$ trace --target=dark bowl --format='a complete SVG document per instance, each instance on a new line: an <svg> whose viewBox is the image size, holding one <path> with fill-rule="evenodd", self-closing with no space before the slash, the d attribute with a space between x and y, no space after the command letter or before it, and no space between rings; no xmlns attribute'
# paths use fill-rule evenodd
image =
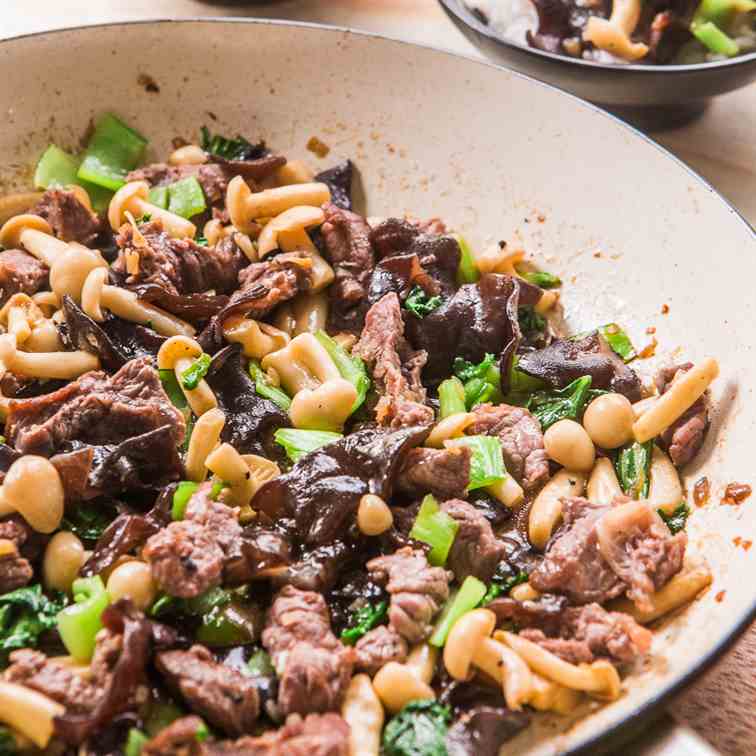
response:
<svg viewBox="0 0 756 756"><path fill-rule="evenodd" d="M722 61L685 65L604 64L550 53L506 40L485 24L459 0L439 0L447 15L473 44L481 48L492 60L538 79L545 81L602 106L647 128L675 125L701 112L711 98L743 87L756 80L756 51Z"/></svg>

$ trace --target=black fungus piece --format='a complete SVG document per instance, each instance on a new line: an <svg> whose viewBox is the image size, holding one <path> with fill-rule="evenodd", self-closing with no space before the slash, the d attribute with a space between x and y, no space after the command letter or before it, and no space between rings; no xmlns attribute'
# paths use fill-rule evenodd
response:
<svg viewBox="0 0 756 756"><path fill-rule="evenodd" d="M444 301L442 305L421 319L409 318L407 322L407 334L414 348L425 350L428 354L428 359L422 377L429 382L437 382L451 375L454 358L460 357L474 363L480 362L487 353L501 355L502 368L507 367L520 338L518 316L519 283L511 276L491 273L483 275L477 284L467 284L460 287L452 297ZM501 373L507 376L508 368Z"/></svg>
<svg viewBox="0 0 756 756"><path fill-rule="evenodd" d="M314 181L325 183L328 187L331 193L331 201L337 206L346 210L352 210L352 186L354 170L352 161L347 159L342 162L315 175Z"/></svg>
<svg viewBox="0 0 756 756"><path fill-rule="evenodd" d="M253 498L251 506L271 522L279 522L298 542L312 546L318 546L332 543L345 535L351 524L361 496L367 493L376 494L386 500L390 499L403 454L408 449L423 443L428 433L427 427L408 427L395 432L387 432L376 429L360 430L310 453L294 465L289 472L266 483Z"/></svg>
<svg viewBox="0 0 756 756"><path fill-rule="evenodd" d="M601 334L596 330L585 336L571 339L557 339L545 348L530 352L521 356L518 362L518 369L534 377L542 379L554 388L563 388L578 378L588 375L592 378L591 388L608 390L622 394L632 402L638 401L641 397L641 381L637 374L614 352Z"/></svg>
<svg viewBox="0 0 756 756"><path fill-rule="evenodd" d="M231 444L241 454L256 454L281 459L282 449L273 439L274 432L280 427L290 427L289 416L275 404L257 394L254 382L245 368L239 345L234 344L223 349L215 355L206 379L216 396L219 407L224 413L226 421L221 436L222 440Z"/></svg>

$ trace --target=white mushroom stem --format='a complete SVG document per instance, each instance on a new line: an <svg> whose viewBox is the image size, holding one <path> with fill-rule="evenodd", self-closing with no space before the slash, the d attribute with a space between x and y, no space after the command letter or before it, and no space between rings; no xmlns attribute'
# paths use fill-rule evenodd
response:
<svg viewBox="0 0 756 756"><path fill-rule="evenodd" d="M51 266L54 260L68 248L68 244L54 237L50 226L44 219L35 215L27 214L13 217L5 223L0 231L0 244L7 248L21 247L45 264Z"/></svg>
<svg viewBox="0 0 756 756"><path fill-rule="evenodd" d="M0 720L31 740L36 746L42 749L46 748L53 735L55 718L65 713L65 707L49 698L27 687L8 682L0 681Z"/></svg>
<svg viewBox="0 0 756 756"><path fill-rule="evenodd" d="M595 16L590 16L583 32L584 41L593 43L597 47L627 61L633 61L641 58L647 54L648 48L646 44L633 42L630 37L638 23L641 11L641 0L614 0L610 19L605 19Z"/></svg>
<svg viewBox="0 0 756 756"><path fill-rule="evenodd" d="M23 352L17 350L15 337L9 334L0 335L0 359L7 370L15 374L44 379L72 380L89 371L98 369L100 364L96 356L85 351L57 352L44 353L40 352Z"/></svg>
<svg viewBox="0 0 756 756"><path fill-rule="evenodd" d="M194 326L152 305L140 301L134 292L107 284L108 272L107 268L94 268L86 278L81 294L82 308L86 314L98 322L102 322L105 318L102 307L124 319L144 325L148 325L161 335L170 336L179 335L192 336L195 332Z"/></svg>

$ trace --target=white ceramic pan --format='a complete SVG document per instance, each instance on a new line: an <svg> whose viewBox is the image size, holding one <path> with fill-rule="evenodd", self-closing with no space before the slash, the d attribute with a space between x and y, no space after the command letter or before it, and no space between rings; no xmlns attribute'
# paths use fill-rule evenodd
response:
<svg viewBox="0 0 756 756"><path fill-rule="evenodd" d="M579 721L544 719L520 736L510 747L515 753L555 753L585 747L653 707L720 653L752 617L756 608L756 547L746 552L733 538L756 539L756 496L739 507L719 505L723 486L732 481L752 483L756 424L754 330L756 319L756 241L751 227L705 183L662 149L607 115L559 91L494 66L429 49L347 31L298 25L204 20L117 25L36 35L0 43L0 152L5 190L29 184L29 168L49 141L74 147L96 114L112 109L151 138L155 156L166 154L173 136L195 137L203 122L220 131L264 138L281 151L324 167L347 155L358 165L369 213L440 215L477 244L496 239L519 239L545 266L563 276L565 307L575 331L615 320L624 324L641 347L651 339L645 329L656 327L657 359L718 357L723 372L714 389L714 422L704 450L687 476L689 483L705 473L712 481L712 502L694 513L690 522L691 549L705 555L715 575L713 586L700 600L658 629L650 663L626 680L622 698ZM305 150L311 135L332 147L323 161ZM160 88L145 87L144 73Z"/></svg>

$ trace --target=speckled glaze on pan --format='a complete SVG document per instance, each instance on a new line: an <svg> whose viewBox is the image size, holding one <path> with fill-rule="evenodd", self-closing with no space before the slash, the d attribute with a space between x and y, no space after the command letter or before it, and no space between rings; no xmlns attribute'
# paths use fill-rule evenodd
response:
<svg viewBox="0 0 756 756"><path fill-rule="evenodd" d="M626 326L640 347L652 339L645 329L656 328L657 357L644 363L644 372L669 358L717 356L723 372L713 391L715 413L707 444L687 477L689 483L705 473L712 480L712 503L696 511L690 521L691 549L706 556L715 576L712 588L696 604L665 622L656 634L651 660L625 680L623 697L614 704L589 710L583 720L544 717L507 746L508 753L547 754L602 748L596 742L647 712L714 658L753 616L756 604L756 551L736 546L733 537L752 538L756 529L756 498L736 507L719 505L723 486L732 481L753 483L752 445L756 427L753 281L756 277L756 239L751 228L709 186L663 150L603 112L547 86L493 66L435 50L343 30L292 24L203 20L126 24L77 29L9 40L0 44L3 190L29 183L30 166L49 141L75 147L93 115L112 109L151 138L154 155L166 154L173 136L192 137L204 122L221 131L261 136L290 156L305 158L316 167L348 155L359 167L367 210L372 214L411 212L419 216L440 215L478 244L502 238L522 243L547 268L563 276L566 313L574 331L615 320ZM314 135L332 148L325 162L307 152L305 145ZM146 74L158 87L145 87Z"/></svg>

